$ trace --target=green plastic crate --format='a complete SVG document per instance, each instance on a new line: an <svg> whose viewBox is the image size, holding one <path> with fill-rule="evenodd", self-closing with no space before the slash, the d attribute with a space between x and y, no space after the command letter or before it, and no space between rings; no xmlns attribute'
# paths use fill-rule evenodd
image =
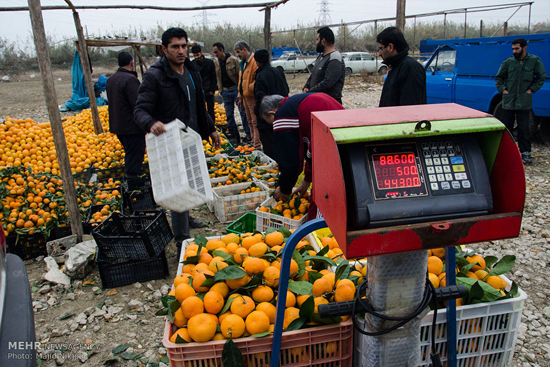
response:
<svg viewBox="0 0 550 367"><path fill-rule="evenodd" d="M229 233L241 234L249 232L254 232L256 229L256 214L250 212L244 214L236 220L226 227L226 232Z"/></svg>

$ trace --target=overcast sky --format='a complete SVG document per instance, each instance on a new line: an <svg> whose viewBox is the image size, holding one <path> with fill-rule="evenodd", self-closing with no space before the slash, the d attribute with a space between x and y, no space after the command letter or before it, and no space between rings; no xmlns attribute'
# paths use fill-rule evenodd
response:
<svg viewBox="0 0 550 367"><path fill-rule="evenodd" d="M177 22L190 25L202 22L202 11L177 11L135 10L79 10L82 25L87 28L89 35L104 35L126 30L132 27L147 29L160 25L167 28ZM333 23L395 17L397 0L329 0L330 17ZM319 18L320 0L292 0L272 10L272 29L286 29L295 28L297 24L310 24ZM411 15L461 8L488 5L509 4L513 1L491 0L406 0L406 14ZM73 0L72 4L79 5L104 4L106 5L123 4L187 7L201 6L201 2L208 5L231 4L260 3L266 0L192 0L185 1L163 0ZM0 12L0 37L23 44L28 42L32 37L30 20L28 12ZM230 22L236 24L263 25L264 13L255 8L221 9L207 11L209 24ZM50 10L43 13L47 35L52 35L58 40L76 37L73 19L69 10ZM482 18L484 22L502 22L508 19L517 9L507 9L492 12L468 13L468 21L478 24ZM550 20L550 0L536 0L532 7L531 20L533 24ZM526 24L529 16L529 7L523 7L510 20L511 24ZM0 7L27 6L27 0L0 0ZM67 4L62 0L41 0L42 6ZM464 14L447 16L447 20L464 22ZM431 20L442 20L443 16L422 19Z"/></svg>

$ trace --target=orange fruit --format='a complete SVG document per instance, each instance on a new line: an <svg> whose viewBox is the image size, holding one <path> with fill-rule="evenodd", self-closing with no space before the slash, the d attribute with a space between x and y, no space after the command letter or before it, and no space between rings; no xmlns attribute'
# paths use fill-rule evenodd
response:
<svg viewBox="0 0 550 367"><path fill-rule="evenodd" d="M479 270L475 271L475 273L476 277L477 276L479 280L486 281L487 276L489 275L487 271L485 270Z"/></svg>
<svg viewBox="0 0 550 367"><path fill-rule="evenodd" d="M268 249L268 245L262 242L259 242L253 245L252 245L248 251L248 252L250 256L259 257L263 256L267 251Z"/></svg>
<svg viewBox="0 0 550 367"><path fill-rule="evenodd" d="M278 286L280 276L280 272L279 269L273 266L270 266L264 270L263 275L264 281L266 285L271 287L273 288Z"/></svg>
<svg viewBox="0 0 550 367"><path fill-rule="evenodd" d="M262 302L256 306L256 310L264 312L269 318L270 324L272 324L275 322L276 314L276 306L271 303L267 302Z"/></svg>
<svg viewBox="0 0 550 367"><path fill-rule="evenodd" d="M227 284L223 282L217 282L219 283L215 283L210 289L210 291L212 291L220 293L224 299L228 296L229 292L229 288Z"/></svg>
<svg viewBox="0 0 550 367"><path fill-rule="evenodd" d="M505 288L506 284L504 280L498 276L488 276L486 280L486 283L490 285L494 288L498 290Z"/></svg>
<svg viewBox="0 0 550 367"><path fill-rule="evenodd" d="M237 264L241 264L248 255L248 251L246 248L242 247L235 249L234 259Z"/></svg>
<svg viewBox="0 0 550 367"><path fill-rule="evenodd" d="M199 257L199 263L203 263L209 265L213 258L209 253L201 253Z"/></svg>
<svg viewBox="0 0 550 367"><path fill-rule="evenodd" d="M186 283L189 284L191 280L192 282L192 278L191 274L185 273L181 273L175 277L173 284L174 284L174 287L176 287L180 284L182 283Z"/></svg>
<svg viewBox="0 0 550 367"><path fill-rule="evenodd" d="M296 297L297 301L297 306L299 307L311 296L309 295L300 295Z"/></svg>
<svg viewBox="0 0 550 367"><path fill-rule="evenodd" d="M321 296L325 293L330 292L332 291L332 287L330 283L327 279L323 278L320 278L316 280L315 281L312 288L312 292L315 297L317 297Z"/></svg>
<svg viewBox="0 0 550 367"><path fill-rule="evenodd" d="M224 337L228 339L233 338L237 338L241 337L244 333L245 329L245 322L242 317L238 315L231 314L226 317L222 321L220 326L220 330Z"/></svg>
<svg viewBox="0 0 550 367"><path fill-rule="evenodd" d="M220 293L213 291L209 291L205 294L204 299L204 307L205 311L211 314L218 314L222 309L224 305L224 298Z"/></svg>
<svg viewBox="0 0 550 367"><path fill-rule="evenodd" d="M331 274L323 275L322 279L323 278L324 278L328 280L331 285L332 288L334 288L335 284L335 273L329 273Z"/></svg>
<svg viewBox="0 0 550 367"><path fill-rule="evenodd" d="M270 319L264 312L260 311L253 311L246 317L245 324L246 330L252 335L262 333L268 331L270 323Z"/></svg>
<svg viewBox="0 0 550 367"><path fill-rule="evenodd" d="M341 302L350 301L354 299L355 299L355 287L352 288L351 286L344 284L336 288L334 296L334 300L337 302Z"/></svg>
<svg viewBox="0 0 550 367"><path fill-rule="evenodd" d="M224 248L226 247L226 243L219 239L212 239L208 241L205 246L208 251L212 251L217 249L220 248Z"/></svg>
<svg viewBox="0 0 550 367"><path fill-rule="evenodd" d="M199 293L207 292L208 291L210 287L202 286L202 283L207 280L206 276L207 274L211 276L214 276L215 274L209 270L204 270L204 271L197 274L193 280L193 288Z"/></svg>
<svg viewBox="0 0 550 367"><path fill-rule="evenodd" d="M440 284L440 280L436 274L430 273L429 274L429 279L431 283L432 283L435 288L439 288Z"/></svg>
<svg viewBox="0 0 550 367"><path fill-rule="evenodd" d="M270 233L265 236L265 243L269 246L271 247L276 246L283 244L284 238L283 234L280 232L276 231Z"/></svg>
<svg viewBox="0 0 550 367"><path fill-rule="evenodd" d="M252 275L260 273L263 273L266 268L264 261L262 259L254 257L246 257L242 265L245 270L247 274Z"/></svg>
<svg viewBox="0 0 550 367"><path fill-rule="evenodd" d="M439 257L435 256L431 256L429 257L428 258L428 272L437 275L441 274L442 270L443 270L443 263L441 259Z"/></svg>
<svg viewBox="0 0 550 367"><path fill-rule="evenodd" d="M321 304L328 304L329 302L326 298L322 297L315 297L314 300L314 306L315 304L314 312L317 313L318 313L318 306Z"/></svg>
<svg viewBox="0 0 550 367"><path fill-rule="evenodd" d="M474 266L470 269L473 273L474 272L478 270L485 270L486 268L486 263L483 257L479 255L472 255L474 256L470 256L466 257L466 260L470 263L476 263L479 264Z"/></svg>
<svg viewBox="0 0 550 367"><path fill-rule="evenodd" d="M283 330L287 329L291 322L298 318L299 318L299 309L294 307L290 307L285 309L284 316Z"/></svg>
<svg viewBox="0 0 550 367"><path fill-rule="evenodd" d="M436 256L442 259L445 257L445 249L443 248L438 248L434 249L431 249L432 256Z"/></svg>
<svg viewBox="0 0 550 367"><path fill-rule="evenodd" d="M186 299L189 297L196 295L196 292L194 288L190 285L186 283L180 283L175 289L175 296L177 300L181 303Z"/></svg>
<svg viewBox="0 0 550 367"><path fill-rule="evenodd" d="M244 286L251 280L250 276L248 274L240 278L234 279L229 279L225 280L225 282L231 290L235 290Z"/></svg>
<svg viewBox="0 0 550 367"><path fill-rule="evenodd" d="M230 243L239 243L240 241L239 235L238 235L234 233L230 233L221 238L221 241L226 245L228 245Z"/></svg>
<svg viewBox="0 0 550 367"><path fill-rule="evenodd" d="M187 319L191 319L194 316L200 314L204 312L204 304L202 300L198 297L196 296L191 296L183 301L181 305L181 308L183 312L183 314Z"/></svg>
<svg viewBox="0 0 550 367"><path fill-rule="evenodd" d="M269 302L273 299L274 295L274 293L273 289L268 286L263 285L256 287L252 292L252 297L254 301L259 303L264 302Z"/></svg>
<svg viewBox="0 0 550 367"><path fill-rule="evenodd" d="M215 257L214 257L210 263L209 262L208 268L211 272L216 273L217 271L229 266L222 257L218 256L217 256Z"/></svg>
<svg viewBox="0 0 550 367"><path fill-rule="evenodd" d="M241 243L242 247L246 249L246 250L250 249L253 245L261 241L262 240L257 237L253 236L251 236L243 238Z"/></svg>
<svg viewBox="0 0 550 367"><path fill-rule="evenodd" d="M190 336L187 328L179 328L170 338L170 342L174 343L175 344L178 336L183 339L187 342L192 342L192 340Z"/></svg>
<svg viewBox="0 0 550 367"><path fill-rule="evenodd" d="M243 319L255 309L255 304L253 299L248 296L239 295L239 296L235 298L232 302L230 307L231 313L242 317Z"/></svg>
<svg viewBox="0 0 550 367"><path fill-rule="evenodd" d="M180 308L174 313L174 320L173 324L177 326L179 328L184 327L187 323L187 318L183 315L183 311L180 306Z"/></svg>
<svg viewBox="0 0 550 367"><path fill-rule="evenodd" d="M216 332L217 327L216 323L210 315L201 313L191 317L188 321L187 327L190 337L196 342L205 342L211 340L214 336Z"/></svg>

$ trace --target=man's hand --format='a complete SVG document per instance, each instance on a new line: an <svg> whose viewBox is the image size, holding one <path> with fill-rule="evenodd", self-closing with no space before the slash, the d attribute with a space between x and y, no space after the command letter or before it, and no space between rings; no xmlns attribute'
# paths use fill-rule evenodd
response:
<svg viewBox="0 0 550 367"><path fill-rule="evenodd" d="M276 200L280 200L285 201L288 199L289 195L283 194L278 186L273 195L273 196Z"/></svg>
<svg viewBox="0 0 550 367"><path fill-rule="evenodd" d="M158 136L166 132L166 130L163 123L161 121L157 121L151 126L150 131L153 135Z"/></svg>
<svg viewBox="0 0 550 367"><path fill-rule="evenodd" d="M532 94L532 91L530 87L526 92L528 94Z"/></svg>
<svg viewBox="0 0 550 367"><path fill-rule="evenodd" d="M303 90L304 93L308 93L309 92L309 88L304 87Z"/></svg>
<svg viewBox="0 0 550 367"><path fill-rule="evenodd" d="M509 92L505 89L503 92L503 94L509 94Z"/></svg>
<svg viewBox="0 0 550 367"><path fill-rule="evenodd" d="M213 144L215 149L220 149L221 147L221 140L219 135L217 131L215 131L209 136L212 138Z"/></svg>
<svg viewBox="0 0 550 367"><path fill-rule="evenodd" d="M293 192L293 194L299 194L301 198L306 193L311 183L304 180Z"/></svg>
<svg viewBox="0 0 550 367"><path fill-rule="evenodd" d="M237 105L240 111L241 110L244 108L243 103L243 99L241 98L239 98L237 102Z"/></svg>

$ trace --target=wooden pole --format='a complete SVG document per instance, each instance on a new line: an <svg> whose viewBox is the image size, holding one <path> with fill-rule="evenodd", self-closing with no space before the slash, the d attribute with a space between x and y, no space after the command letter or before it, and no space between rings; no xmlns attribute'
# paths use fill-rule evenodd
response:
<svg viewBox="0 0 550 367"><path fill-rule="evenodd" d="M465 13L464 28L464 37L462 38L467 38L467 9L465 9L464 15Z"/></svg>
<svg viewBox="0 0 550 367"><path fill-rule="evenodd" d="M88 56L87 48L82 28L78 14L69 0L65 0L73 9L73 16L77 33L78 39L77 47L82 66L87 90L90 104L92 118L94 127L94 131L96 135L103 133L103 130L97 106L91 73L91 69Z"/></svg>
<svg viewBox="0 0 550 367"><path fill-rule="evenodd" d="M480 20L480 37L484 36L483 35L483 20Z"/></svg>
<svg viewBox="0 0 550 367"><path fill-rule="evenodd" d="M271 10L270 6L265 8L264 23L264 46L267 51L268 51L269 55L269 60L271 61L272 48L271 29Z"/></svg>
<svg viewBox="0 0 550 367"><path fill-rule="evenodd" d="M72 233L77 235L78 242L82 242L83 231L74 183L68 153L62 122L57 103L57 98L50 61L49 53L42 15L40 0L28 0L30 14L35 44L41 75L43 82L44 94L48 111L54 141L54 145L57 153L66 201Z"/></svg>
<svg viewBox="0 0 550 367"><path fill-rule="evenodd" d="M403 33L404 32L405 24L405 6L406 0L397 0L396 22L396 27L400 29Z"/></svg>

